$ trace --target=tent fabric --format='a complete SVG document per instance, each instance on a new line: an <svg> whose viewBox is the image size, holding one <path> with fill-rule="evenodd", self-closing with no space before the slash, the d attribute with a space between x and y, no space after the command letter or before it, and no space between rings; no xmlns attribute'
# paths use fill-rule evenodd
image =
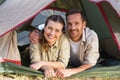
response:
<svg viewBox="0 0 120 80"><path fill-rule="evenodd" d="M4 1L6 0L0 0L0 6Z"/></svg>
<svg viewBox="0 0 120 80"><path fill-rule="evenodd" d="M0 63L0 73L13 73L26 75L37 76L41 75L39 74L43 75L43 72L39 71L36 71L26 67L17 65L9 62L2 62L4 63Z"/></svg>
<svg viewBox="0 0 120 80"><path fill-rule="evenodd" d="M107 21L108 19L109 24L109 28L111 31L111 33L113 36L114 41L118 44L119 51L120 49L120 16L119 18L115 11L112 7L111 5L110 7L110 4L105 2L101 2L101 5L103 9L106 16ZM113 51L113 48L108 48L110 49L106 52L113 54L111 53L118 53L114 51L118 51L115 49ZM111 43L112 44L108 46L114 46L114 48L117 46L115 46ZM108 42L109 42L109 41L108 40ZM120 51L119 52L120 54Z"/></svg>
<svg viewBox="0 0 120 80"><path fill-rule="evenodd" d="M120 51L120 37L119 39L120 35L120 30L119 29L120 23L119 25L120 21L120 7L119 9L120 5L120 0L89 0L91 1L99 3L97 4L98 6L101 10L102 14L104 17L106 22L113 37L113 38L117 45ZM119 15L116 15L116 11L118 14Z"/></svg>
<svg viewBox="0 0 120 80"><path fill-rule="evenodd" d="M57 1L50 5L54 8L55 7L58 9L66 11L66 10L75 9L79 9L84 11L83 6L82 8L83 4L82 6L82 0L73 0L75 1L71 0L67 1L69 0L55 0Z"/></svg>
<svg viewBox="0 0 120 80"><path fill-rule="evenodd" d="M27 31L21 31L23 32L19 32L17 35L18 37L17 38L18 46L22 46L27 45L30 43L29 37L29 33L31 32Z"/></svg>
<svg viewBox="0 0 120 80"><path fill-rule="evenodd" d="M23 0L25 1L19 0L15 0L9 1L11 0L5 0L0 6L0 36L13 29L14 28L19 26L27 20L33 17L41 10L54 1L55 0Z"/></svg>
<svg viewBox="0 0 120 80"><path fill-rule="evenodd" d="M6 62L6 58L8 62L8 59L11 60L19 61L21 63L20 55L19 51L17 47L17 32L14 30L1 37L0 38L0 55L1 59L5 60Z"/></svg>
<svg viewBox="0 0 120 80"><path fill-rule="evenodd" d="M76 74L68 78L65 79L68 80L72 79L73 80L75 77L75 80L76 80L76 78L80 79L81 78L103 78L103 80L107 78L107 80L112 80L110 79L114 80L112 79L119 80L120 78L120 74L119 76L120 72L120 66L115 66L103 67L99 66L101 67L95 67L87 70L81 73ZM19 74L23 75L30 76L37 76L35 77L39 76L43 78L44 78L43 72L39 71L36 71L31 69L27 67L15 65L15 64L7 62L3 63L0 63L0 73L7 74L12 74L12 73L17 75L17 74L21 75Z"/></svg>
<svg viewBox="0 0 120 80"><path fill-rule="evenodd" d="M5 33L8 33L16 28L31 18L35 17L37 13L43 10L41 9L43 9L48 6L48 5L55 8L60 9L65 9L67 10L75 8L82 10L83 10L86 16L88 24L87 24L90 28L94 29L97 33L100 41L103 52L104 52L113 56L118 59L120 59L120 51L115 43L115 42L113 39L113 37L110 30L103 17L97 5L93 3L89 2L89 0L69 0L25 0L24 2L21 0L15 0L9 1L11 0L6 0L0 6L0 40L8 34ZM111 67L93 68L86 71L80 74L81 73L76 74L79 76L80 79L83 75L85 78L87 74L87 77L107 77L107 79L112 76L112 77L114 76L116 78L120 78L119 74L120 66L113 66ZM24 74L24 75L27 74L32 76L33 75L38 76L36 75L41 75L41 71L40 73L21 66L16 65L11 63L1 63L0 69L1 73L7 73ZM114 16L111 14L112 17L108 19L113 23L110 23L110 24L115 27L112 28L112 31L115 32L117 31L118 32L116 36L117 37L119 37L119 19L120 21L119 17L117 21L113 18ZM49 4L53 2L53 1L57 1L51 5L49 5ZM114 22L118 22L117 24ZM22 73L22 71L26 71L24 72ZM116 39L119 40L119 39L120 38ZM98 74L98 75L95 74L99 73ZM105 6L104 3L103 5ZM108 13L109 15L109 10ZM115 28L116 28L118 29L114 29ZM106 9L108 9L107 7ZM2 42L1 40L0 42ZM112 25L113 24L115 25ZM4 34L6 35L3 35ZM33 74L34 73L36 74ZM94 75L91 75L92 74Z"/></svg>
<svg viewBox="0 0 120 80"><path fill-rule="evenodd" d="M116 11L118 14L120 18L120 0L89 0L92 1L97 2L106 1L110 3Z"/></svg>
<svg viewBox="0 0 120 80"><path fill-rule="evenodd" d="M77 75L73 77L79 77L77 76L82 77L87 77L85 78L90 77L94 77L101 78L99 77L104 78L114 78L112 79L117 78L120 78L120 74L119 76L120 73L119 68L120 70L120 66L113 66L105 67L101 66L103 67L95 67L87 70L81 73L77 74L75 74ZM107 79L110 80L111 80L111 79Z"/></svg>
<svg viewBox="0 0 120 80"><path fill-rule="evenodd" d="M107 18L110 24L116 38L117 38L118 44L120 44L120 26L119 28L120 24L120 16L119 18L117 14L116 16L116 13L113 8L112 10L112 6L109 5L111 4L104 2L101 3L104 10ZM120 2L120 1L119 0L119 2ZM119 12L119 14L120 14L120 13Z"/></svg>
<svg viewBox="0 0 120 80"><path fill-rule="evenodd" d="M33 19L33 20L31 24L31 25L35 27L41 24L45 23L46 19L51 15L56 15L54 14L61 15L64 19L65 22L65 12L58 11L56 10L46 9L42 11Z"/></svg>

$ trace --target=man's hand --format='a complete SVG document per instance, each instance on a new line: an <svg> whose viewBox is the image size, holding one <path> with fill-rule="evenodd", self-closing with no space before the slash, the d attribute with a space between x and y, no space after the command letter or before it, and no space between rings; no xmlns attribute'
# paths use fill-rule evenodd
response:
<svg viewBox="0 0 120 80"><path fill-rule="evenodd" d="M39 30L34 30L30 33L29 38L32 43L38 43L40 38L40 34Z"/></svg>
<svg viewBox="0 0 120 80"><path fill-rule="evenodd" d="M74 74L84 71L92 67L93 66L88 64L84 64L80 66L75 68L63 69L58 69L56 72L56 76L63 78L65 77L69 77Z"/></svg>
<svg viewBox="0 0 120 80"><path fill-rule="evenodd" d="M69 77L73 74L71 70L72 69L58 69L55 73L57 77L64 78L65 77Z"/></svg>

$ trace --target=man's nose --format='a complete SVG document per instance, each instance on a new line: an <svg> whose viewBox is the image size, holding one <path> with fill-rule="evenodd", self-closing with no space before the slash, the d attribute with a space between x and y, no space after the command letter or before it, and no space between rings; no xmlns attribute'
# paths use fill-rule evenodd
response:
<svg viewBox="0 0 120 80"><path fill-rule="evenodd" d="M72 25L71 28L73 30L76 28L75 25Z"/></svg>

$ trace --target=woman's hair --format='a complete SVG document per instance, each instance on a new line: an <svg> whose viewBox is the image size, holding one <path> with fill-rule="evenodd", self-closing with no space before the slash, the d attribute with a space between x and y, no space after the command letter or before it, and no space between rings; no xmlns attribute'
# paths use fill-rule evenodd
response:
<svg viewBox="0 0 120 80"><path fill-rule="evenodd" d="M45 26L48 24L49 20L53 20L52 21L61 23L63 26L62 30L64 33L65 27L65 23L63 18L59 15L52 15L48 17L45 23Z"/></svg>
<svg viewBox="0 0 120 80"><path fill-rule="evenodd" d="M49 21L52 20L52 21L61 23L63 25L62 32L66 31L65 30L65 23L63 18L59 15L52 15L48 17L45 23L45 27L46 27ZM46 44L47 42L45 38L44 37L44 30L42 31L40 37L41 35L40 44L43 46L41 47L47 50Z"/></svg>

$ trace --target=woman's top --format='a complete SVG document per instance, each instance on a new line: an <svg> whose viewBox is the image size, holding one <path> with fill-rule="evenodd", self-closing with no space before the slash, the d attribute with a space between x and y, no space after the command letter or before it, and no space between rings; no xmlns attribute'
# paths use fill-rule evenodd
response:
<svg viewBox="0 0 120 80"><path fill-rule="evenodd" d="M54 45L50 46L46 43L47 45L46 44L47 50L40 46L42 45L39 43L30 43L30 53L31 63L34 63L40 61L49 61L53 62L57 61L62 63L64 66L65 68L68 64L68 63L70 56L70 45L68 40L66 36L64 34L59 38L60 39L56 41Z"/></svg>

